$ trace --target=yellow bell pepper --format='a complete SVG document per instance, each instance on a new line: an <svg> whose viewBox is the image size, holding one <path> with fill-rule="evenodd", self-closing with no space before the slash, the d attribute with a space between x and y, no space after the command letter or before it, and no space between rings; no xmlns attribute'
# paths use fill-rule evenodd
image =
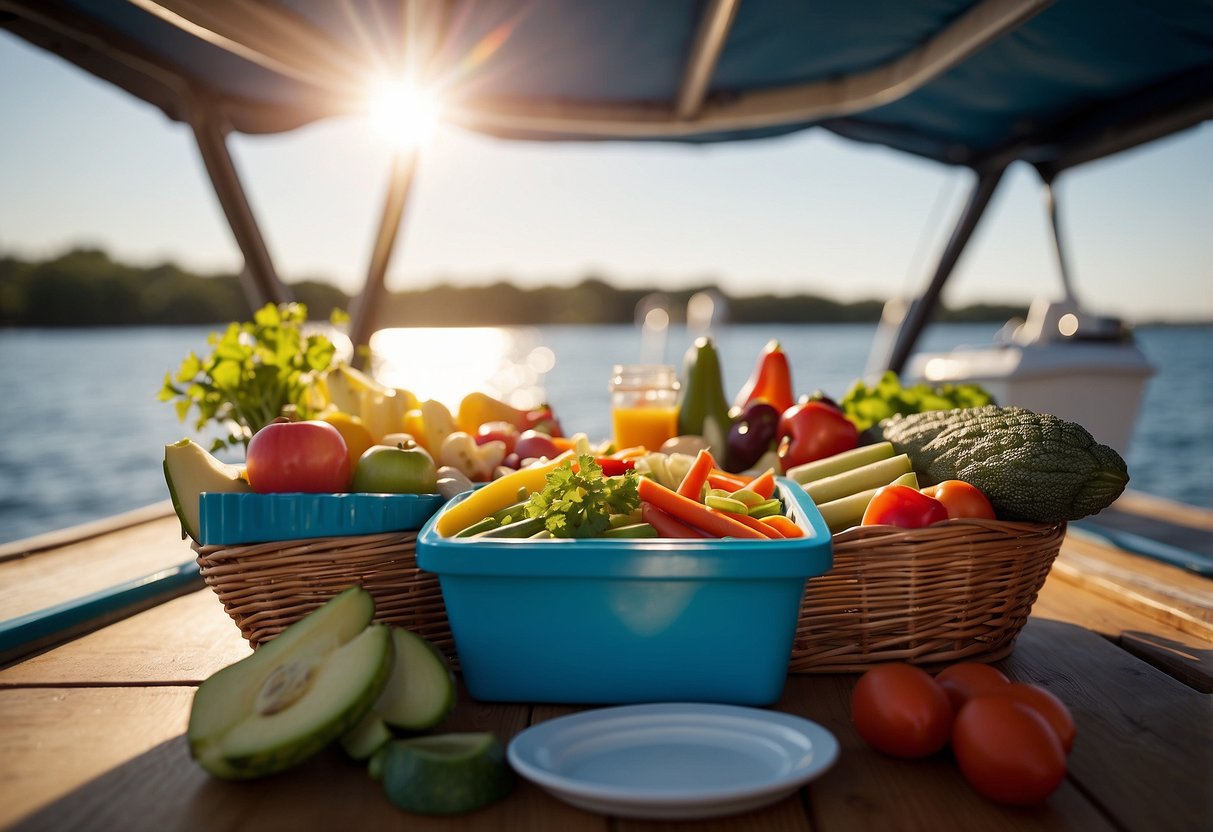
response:
<svg viewBox="0 0 1213 832"><path fill-rule="evenodd" d="M572 455L571 450L546 463L521 469L493 481L473 492L459 503L448 506L436 521L435 530L444 537L452 536L489 515L518 501L520 490L525 489L529 494L538 491L545 487L547 475Z"/></svg>
<svg viewBox="0 0 1213 832"><path fill-rule="evenodd" d="M456 418L458 429L475 436L480 425L490 422L503 421L511 423L520 430L525 430L527 412L516 408L487 394L480 392L473 392L468 394L461 400Z"/></svg>

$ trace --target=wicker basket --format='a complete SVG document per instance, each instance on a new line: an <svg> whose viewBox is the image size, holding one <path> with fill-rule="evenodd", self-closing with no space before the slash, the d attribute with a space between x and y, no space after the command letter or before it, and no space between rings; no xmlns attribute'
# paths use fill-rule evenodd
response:
<svg viewBox="0 0 1213 832"><path fill-rule="evenodd" d="M979 520L955 520L920 529L904 530L888 526L853 527L833 537L834 566L828 574L808 580L790 664L790 672L809 673L861 672L879 663L897 661L929 666L961 661L994 661L1009 654L1058 553L1067 528L1065 523L1048 524Z"/></svg>
<svg viewBox="0 0 1213 832"><path fill-rule="evenodd" d="M319 538L240 545L194 546L203 579L217 595L247 641L256 648L352 584L360 584L373 596L376 606L375 620L399 625L428 639L455 664L454 646L437 577L416 567L416 531L370 535Z"/></svg>

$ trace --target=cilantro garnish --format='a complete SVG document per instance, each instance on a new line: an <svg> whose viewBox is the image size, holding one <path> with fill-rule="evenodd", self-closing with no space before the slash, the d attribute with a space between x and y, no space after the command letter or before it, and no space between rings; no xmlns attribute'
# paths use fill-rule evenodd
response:
<svg viewBox="0 0 1213 832"><path fill-rule="evenodd" d="M571 460L565 462L547 475L545 487L531 495L526 506L527 517L543 517L547 531L554 537L569 538L585 538L598 536L610 526L610 517L615 514L627 514L636 509L640 502L637 490L637 474L634 470L618 476L606 477L592 455L580 455L577 461L578 470L574 471Z"/></svg>

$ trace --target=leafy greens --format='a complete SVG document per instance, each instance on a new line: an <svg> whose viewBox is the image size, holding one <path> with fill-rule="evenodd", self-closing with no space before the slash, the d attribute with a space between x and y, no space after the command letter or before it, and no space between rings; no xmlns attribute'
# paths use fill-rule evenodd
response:
<svg viewBox="0 0 1213 832"><path fill-rule="evenodd" d="M214 439L212 451L239 444L246 446L255 432L293 406L298 418L309 420L323 403L316 401L315 381L332 366L337 348L324 334L303 332L307 317L306 305L295 303L276 305L270 303L255 312L253 322L231 323L223 333L213 332L207 337L213 353L202 359L191 351L181 363L175 375L167 372L158 399L165 402L174 401L178 418L184 422L192 408L198 409L195 428L200 431L212 420L226 425L228 437ZM337 324L347 317L336 310L331 323Z"/></svg>
<svg viewBox="0 0 1213 832"><path fill-rule="evenodd" d="M887 370L874 385L869 386L862 380L857 380L847 392L839 403L844 412L861 432L884 420L898 414L911 414L925 411L977 407L993 403L993 399L987 391L976 383L943 384L935 388L923 382L904 388L897 374Z"/></svg>

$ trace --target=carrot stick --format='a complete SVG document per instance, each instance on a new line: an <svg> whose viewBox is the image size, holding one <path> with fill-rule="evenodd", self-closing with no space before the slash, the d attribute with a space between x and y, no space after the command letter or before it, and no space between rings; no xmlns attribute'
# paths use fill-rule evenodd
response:
<svg viewBox="0 0 1213 832"><path fill-rule="evenodd" d="M757 531L764 536L773 539L780 539L785 536L780 529L757 518L731 512L722 512L727 516Z"/></svg>
<svg viewBox="0 0 1213 832"><path fill-rule="evenodd" d="M775 487L775 476L773 468L769 468L761 474L750 481L746 487L763 497L765 499L769 499L773 495Z"/></svg>
<svg viewBox="0 0 1213 832"><path fill-rule="evenodd" d="M718 488L729 491L735 491L748 485L751 480L751 478L726 472L720 469L714 469L708 473L708 485L713 488Z"/></svg>
<svg viewBox="0 0 1213 832"><path fill-rule="evenodd" d="M708 474L715 467L715 462L710 452L705 449L700 449L677 489L677 493L692 500L700 501L704 487L707 482Z"/></svg>
<svg viewBox="0 0 1213 832"><path fill-rule="evenodd" d="M710 537L708 533L700 529L688 525L646 501L641 503L641 510L642 520L653 526L660 538L699 539Z"/></svg>
<svg viewBox="0 0 1213 832"><path fill-rule="evenodd" d="M641 477L638 483L638 494L642 501L647 501L685 523L708 532L717 537L732 537L764 540L765 536L743 524L694 500L687 498L649 478Z"/></svg>
<svg viewBox="0 0 1213 832"><path fill-rule="evenodd" d="M804 531L799 525L786 516L777 514L762 518L760 522L765 523L781 533L783 537L792 538L804 537Z"/></svg>

